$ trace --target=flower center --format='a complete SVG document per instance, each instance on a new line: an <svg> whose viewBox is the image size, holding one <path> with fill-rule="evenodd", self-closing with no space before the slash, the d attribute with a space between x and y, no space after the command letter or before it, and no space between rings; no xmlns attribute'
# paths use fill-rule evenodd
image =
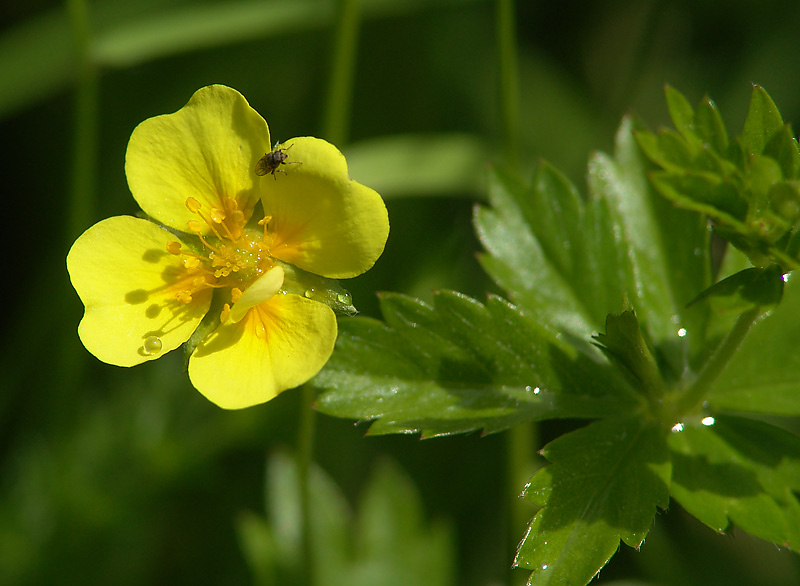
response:
<svg viewBox="0 0 800 586"><path fill-rule="evenodd" d="M182 257L183 273L172 285L179 303L188 304L198 292L209 288L218 289L230 288L231 303L236 303L247 288L266 272L276 266L269 253L273 240L268 230L271 217L267 216L258 222L264 231L245 228L246 218L234 198L224 199L224 209L211 208L205 209L193 196L186 199L186 207L200 219L187 221L189 231L194 232L205 250L199 253L184 251L180 242L170 240L166 246L167 252ZM225 303L221 316L223 322L230 316L230 305ZM211 234L204 230L203 223L210 228Z"/></svg>

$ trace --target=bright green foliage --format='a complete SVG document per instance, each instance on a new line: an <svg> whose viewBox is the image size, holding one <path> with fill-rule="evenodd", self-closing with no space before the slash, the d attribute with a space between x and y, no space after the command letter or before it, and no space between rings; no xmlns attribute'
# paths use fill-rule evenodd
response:
<svg viewBox="0 0 800 586"><path fill-rule="evenodd" d="M673 465L672 493L685 509L714 530L722 532L728 529L731 523L752 534L796 551L800 545L800 504L797 494L800 489L800 438L776 427L754 420L726 417L708 417L700 424L687 425L681 432L672 434L669 439Z"/></svg>
<svg viewBox="0 0 800 586"><path fill-rule="evenodd" d="M639 417L629 418L609 418L563 436L547 445L541 452L551 463L534 475L525 492L525 497L542 507L531 523L530 532L519 547L515 564L534 570L530 582L539 585L564 584L585 584L602 568L618 549L620 539L630 546L638 549L652 525L657 506L665 509L669 499L670 464L664 435L658 426Z"/></svg>
<svg viewBox="0 0 800 586"><path fill-rule="evenodd" d="M271 457L267 473L266 500L268 519L251 512L242 513L237 528L256 586L371 586L378 584L389 586L449 586L454 584L453 545L449 528L441 523L427 524L420 499L411 481L392 463L382 463L367 482L356 515L352 513L340 490L329 476L316 467L311 469L312 488L310 509L313 516L311 546L314 563L302 559L299 489L295 463L285 456ZM305 576L303 567L309 565L319 572L309 579Z"/></svg>
<svg viewBox="0 0 800 586"><path fill-rule="evenodd" d="M746 413L763 413L790 416L800 416L800 352L798 348L798 333L800 329L800 283L792 273L781 303L771 313L769 317L756 323L748 337L743 343L735 360L731 361L712 387L708 397L709 406L715 410L733 410Z"/></svg>
<svg viewBox="0 0 800 586"><path fill-rule="evenodd" d="M327 414L372 421L371 434L419 432L426 436L479 430L494 432L524 421L566 417L593 418L634 410L639 403L629 386L611 369L597 360L598 356L581 353L498 297L490 297L485 305L457 293L439 292L432 307L405 296L390 294L382 296L381 304L386 323L360 318L343 321L336 351L325 370L313 380L315 385L335 389L321 395L316 407Z"/></svg>
<svg viewBox="0 0 800 586"><path fill-rule="evenodd" d="M541 452L551 462L532 477L524 496L541 507L520 545L514 564L533 570L530 585L576 585L588 583L623 543L639 548L659 508L667 508L670 496L714 530L724 531L733 523L761 538L797 549L800 509L795 494L800 484L800 439L783 429L741 417L720 416L721 410L779 415L800 415L800 288L786 272L796 265L800 159L795 142L766 93L756 87L742 137L730 139L713 103L705 99L695 111L676 90L667 89L667 103L677 129L651 134L625 119L618 133L613 156L600 153L590 158L586 199L553 167L541 163L529 185L501 170L489 175L489 205L476 208L475 228L486 251L479 261L512 303L491 295L485 304L451 292L436 293L432 306L397 294L384 295L380 301L385 323L361 317L343 321L335 355L313 383L324 389L317 407L328 414L371 421L370 433L420 432L427 436L481 429L490 432L530 421L567 417L599 420L550 442ZM712 262L708 216L716 232L746 253L756 266L745 266L736 250Z"/></svg>
<svg viewBox="0 0 800 586"><path fill-rule="evenodd" d="M595 335L596 343L607 356L630 380L635 388L649 394L651 400L657 401L663 394L664 390L656 363L643 338L635 313L631 310L627 310L618 315L610 314L606 320L606 332Z"/></svg>
<svg viewBox="0 0 800 586"><path fill-rule="evenodd" d="M719 113L714 103L706 97L694 111L684 97L672 88L667 88L667 99L671 116L678 131L661 130L657 135L646 131L638 132L637 138L645 153L661 170L652 173L651 178L659 192L679 206L707 214L712 220L716 232L746 253L757 266L766 266L774 262L786 270L800 267L800 235L797 229L800 218L800 151L789 126L784 123L776 106L764 89L756 86L753 91L741 138L729 140Z"/></svg>

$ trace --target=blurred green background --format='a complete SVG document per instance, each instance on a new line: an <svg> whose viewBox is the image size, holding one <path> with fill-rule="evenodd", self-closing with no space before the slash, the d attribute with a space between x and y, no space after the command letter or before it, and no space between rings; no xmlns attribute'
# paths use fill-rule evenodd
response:
<svg viewBox="0 0 800 586"><path fill-rule="evenodd" d="M263 515L266 457L295 445L298 393L289 391L270 403L241 412L223 412L190 388L177 354L130 370L100 364L81 347L75 331L83 309L69 283L63 260L73 239L98 219L137 211L123 174L124 152L132 129L145 118L178 110L198 87L219 82L240 90L268 122L275 140L310 134L331 139L348 155L352 177L377 189L387 199L392 229L385 254L371 272L346 284L363 315L378 316L375 291L391 289L428 299L432 289L453 288L482 299L492 288L474 261L479 248L470 224L473 204L483 198L485 166L505 163L494 2L486 0L362 0L353 83L344 127L330 128L329 118L333 30L339 3L333 0L190 1L164 0L70 2L2 0L0 4L0 141L8 283L0 403L0 584L252 584L255 576L246 562L236 521L245 510ZM545 157L581 186L589 151L610 148L620 116L633 111L653 128L667 121L662 85L669 82L695 101L708 92L733 124L743 120L752 82L765 85L787 120L800 120L800 3L789 1L518 1L515 7L520 111L517 132L523 171ZM470 436L420 441L413 437L363 438L366 426L319 416L315 457L355 506L376 460L397 460L419 490L427 516L450 524L455 546L453 585L508 584L514 548L525 526L509 526L507 510L523 481L505 482L505 436ZM674 508L660 517L640 554L624 548L601 574L603 581L637 579L659 584L799 584L799 558L741 534L716 536ZM564 429L560 424L542 426L539 445Z"/></svg>

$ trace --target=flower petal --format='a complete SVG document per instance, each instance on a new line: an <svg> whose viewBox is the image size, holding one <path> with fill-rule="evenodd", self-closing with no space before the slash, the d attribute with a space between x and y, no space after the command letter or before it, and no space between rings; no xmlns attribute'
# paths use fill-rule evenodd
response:
<svg viewBox="0 0 800 586"><path fill-rule="evenodd" d="M73 285L85 306L85 312L77 331L86 349L106 363L122 366L131 366L155 359L179 346L188 339L208 310L211 299L211 289L197 293L190 304L179 303L175 297L175 289L169 287L184 271L179 257L165 251L165 244L175 237L152 222L128 216L108 218L91 227L76 240L67 257L67 267Z"/></svg>
<svg viewBox="0 0 800 586"><path fill-rule="evenodd" d="M260 196L263 184L254 172L257 161L270 149L268 125L239 92L223 85L214 85L199 89L184 107L172 114L157 116L146 120L135 128L128 144L125 169L129 186L134 197L144 211L163 225L186 231L186 221L199 219L185 207L188 196L195 198L207 212L211 209L226 210L225 198L233 198L247 220Z"/></svg>
<svg viewBox="0 0 800 586"><path fill-rule="evenodd" d="M291 294L279 294L253 309L238 323L228 322L220 326L198 346L189 361L189 376L194 386L211 401L226 409L244 408L268 401L281 392L306 382L322 368L332 353L337 333L337 323L333 311L326 305Z"/></svg>
<svg viewBox="0 0 800 586"><path fill-rule="evenodd" d="M388 214L382 199L377 192L350 179L344 156L332 145L323 140L311 137L301 137L288 140L280 146L288 156L273 178L268 174L260 179L266 188L262 198L265 216L272 216L271 226L275 240L270 253L277 258L310 272L330 278L347 278L356 276L371 268L383 251L389 232Z"/></svg>
<svg viewBox="0 0 800 586"><path fill-rule="evenodd" d="M278 292L283 284L285 274L283 269L279 266L275 266L260 277L246 289L239 300L233 305L230 315L230 320L234 323L241 321L253 307L257 306L271 298Z"/></svg>

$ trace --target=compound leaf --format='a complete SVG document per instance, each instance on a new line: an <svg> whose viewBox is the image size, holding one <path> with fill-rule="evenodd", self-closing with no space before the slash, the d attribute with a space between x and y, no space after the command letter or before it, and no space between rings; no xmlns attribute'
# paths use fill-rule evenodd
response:
<svg viewBox="0 0 800 586"><path fill-rule="evenodd" d="M639 401L627 383L597 355L582 353L520 312L516 307L497 297L490 297L485 305L458 293L438 292L432 306L400 294L385 294L380 298L385 324L368 318L343 319L335 353L324 370L311 383L323 389L316 406L321 411L334 416L373 421L370 434L420 432L425 436L464 432L474 430L497 431L519 422L560 417L595 418L631 410Z"/></svg>

